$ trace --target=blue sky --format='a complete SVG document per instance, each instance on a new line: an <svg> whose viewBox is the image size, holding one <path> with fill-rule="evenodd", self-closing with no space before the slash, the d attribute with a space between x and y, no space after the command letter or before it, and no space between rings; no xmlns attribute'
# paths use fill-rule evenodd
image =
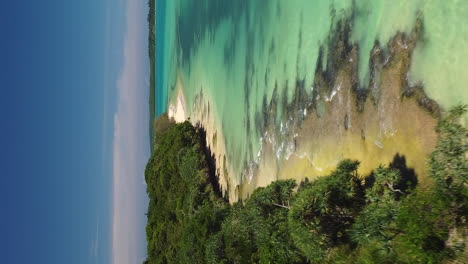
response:
<svg viewBox="0 0 468 264"><path fill-rule="evenodd" d="M47 0L43 1L0 1L0 148L1 202L0 227L0 263L137 263L144 258L144 214L146 206L143 172L149 150L148 135L148 81L146 1L130 0Z"/></svg>

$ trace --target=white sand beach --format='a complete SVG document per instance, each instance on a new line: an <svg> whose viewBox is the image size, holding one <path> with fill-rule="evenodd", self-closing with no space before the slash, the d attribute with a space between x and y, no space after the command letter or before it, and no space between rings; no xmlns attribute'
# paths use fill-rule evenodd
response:
<svg viewBox="0 0 468 264"><path fill-rule="evenodd" d="M186 110L185 100L180 81L178 81L177 86L177 90L178 90L177 94L177 98L175 103L171 103L168 108L168 114L169 118L173 118L177 124L185 121L187 119L186 116Z"/></svg>

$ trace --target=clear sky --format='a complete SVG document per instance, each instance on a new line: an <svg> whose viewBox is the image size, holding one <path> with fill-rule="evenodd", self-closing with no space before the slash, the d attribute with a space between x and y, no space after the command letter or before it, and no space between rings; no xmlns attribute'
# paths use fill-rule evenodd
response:
<svg viewBox="0 0 468 264"><path fill-rule="evenodd" d="M0 116L0 263L139 263L145 257L144 231L146 203L143 171L149 154L148 121L147 2L138 0L33 0L29 1L0 1Z"/></svg>

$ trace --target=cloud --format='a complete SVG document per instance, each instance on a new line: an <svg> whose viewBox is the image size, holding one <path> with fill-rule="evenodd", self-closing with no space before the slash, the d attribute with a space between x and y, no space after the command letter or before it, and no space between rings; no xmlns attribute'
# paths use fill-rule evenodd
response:
<svg viewBox="0 0 468 264"><path fill-rule="evenodd" d="M99 219L98 217L96 230L95 237L91 243L90 254L92 257L96 257L98 256L99 244Z"/></svg>
<svg viewBox="0 0 468 264"><path fill-rule="evenodd" d="M146 44L147 25L146 21L147 13L146 1L136 0L127 0L126 7L126 31L124 39L123 62L122 70L117 83L118 95L117 108L114 117L113 154L113 181L112 232L111 247L112 263L141 263L145 256L145 225L146 193L145 186L140 183L144 173L144 166L149 156L148 113L148 87L145 83L148 73L147 42Z"/></svg>

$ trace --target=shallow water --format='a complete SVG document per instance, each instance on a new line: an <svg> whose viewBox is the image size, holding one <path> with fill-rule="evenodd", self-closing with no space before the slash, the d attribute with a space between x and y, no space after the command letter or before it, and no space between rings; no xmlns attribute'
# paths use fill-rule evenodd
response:
<svg viewBox="0 0 468 264"><path fill-rule="evenodd" d="M446 0L357 0L354 6L350 0L287 0L246 0L242 1L196 0L159 1L158 11L166 15L156 21L165 28L157 27L157 42L160 49L157 54L157 71L156 114L160 114L167 106L167 101L174 100L176 82L179 77L183 87L189 117L196 97L201 91L209 101L210 108L225 138L227 157L238 177L244 168L257 159L263 135L261 114L264 101L269 103L276 88L279 102L290 101L296 87L296 80L304 80L305 91L310 94L313 89L314 76L320 55L323 48L322 66L326 66L327 60L326 56L329 38L339 19L348 19L352 29L350 38L359 48L359 77L361 89L366 89L369 78L369 58L376 39L384 46L398 31L410 32L418 18L422 18L424 25L423 38L418 44L412 58L410 76L413 83L422 82L427 93L445 108L455 104L468 102L468 90L465 86L468 80L468 1ZM287 117L278 114L276 124L279 130L287 129Z"/></svg>

